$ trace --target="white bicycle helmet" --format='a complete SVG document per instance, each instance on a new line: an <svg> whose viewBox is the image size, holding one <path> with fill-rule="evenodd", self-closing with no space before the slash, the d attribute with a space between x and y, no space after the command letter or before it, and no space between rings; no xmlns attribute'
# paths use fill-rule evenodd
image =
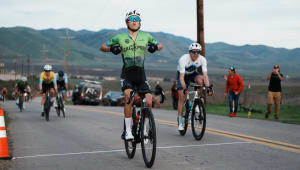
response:
<svg viewBox="0 0 300 170"><path fill-rule="evenodd" d="M26 77L22 77L21 79L23 82L27 81L27 78Z"/></svg>
<svg viewBox="0 0 300 170"><path fill-rule="evenodd" d="M44 66L44 71L51 71L52 70L52 66L47 64L47 65Z"/></svg>
<svg viewBox="0 0 300 170"><path fill-rule="evenodd" d="M136 16L140 18L140 13L135 10L131 10L133 11L130 11L126 14L125 21L127 21L129 17L134 16Z"/></svg>
<svg viewBox="0 0 300 170"><path fill-rule="evenodd" d="M193 43L189 46L189 50L200 50L201 52L202 49L201 45L198 43Z"/></svg>

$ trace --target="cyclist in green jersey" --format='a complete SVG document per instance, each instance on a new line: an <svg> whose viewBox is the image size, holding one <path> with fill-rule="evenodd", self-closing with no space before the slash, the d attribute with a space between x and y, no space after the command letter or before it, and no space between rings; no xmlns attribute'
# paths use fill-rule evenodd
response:
<svg viewBox="0 0 300 170"><path fill-rule="evenodd" d="M29 87L29 85L27 81L27 78L26 77L22 77L20 81L17 81L16 85L15 83L15 91L17 101L16 99L16 102L17 106L19 102L19 96L22 95L23 97L23 101L25 101L25 97L24 95L25 91L28 91ZM25 108L25 102L23 107Z"/></svg>
<svg viewBox="0 0 300 170"><path fill-rule="evenodd" d="M128 29L128 33L124 33L116 35L112 39L101 45L100 50L106 52L111 52L117 55L121 53L123 61L123 65L121 77L121 85L126 101L128 101L130 97L130 93L134 87L135 87L141 90L150 91L150 89L146 77L144 69L144 63L145 55L147 52L153 53L158 50L158 51L162 50L163 46L148 33L143 32L139 31L141 23L140 13L134 10L127 13L125 19L126 24ZM132 103L128 104L125 102L124 110L125 116L125 120L126 130L125 139L128 140L134 139L131 132L132 114ZM147 106L150 108L152 107L152 96L149 92L146 95Z"/></svg>

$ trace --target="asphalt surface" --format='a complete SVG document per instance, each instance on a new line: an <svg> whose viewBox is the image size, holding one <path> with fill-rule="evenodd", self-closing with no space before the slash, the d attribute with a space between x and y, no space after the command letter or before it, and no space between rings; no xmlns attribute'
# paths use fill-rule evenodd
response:
<svg viewBox="0 0 300 170"><path fill-rule="evenodd" d="M41 170L66 169L78 170L85 169L91 170L96 169L114 170L119 169L146 169L142 156L142 151L138 149L135 156L132 160L128 159L124 150L124 143L120 138L123 127L123 120L122 116L123 108L119 107L85 106L67 106L66 118L58 117L52 107L50 115L50 121L46 122L40 115L41 108L37 99L29 104L24 112L19 112L14 102L7 102L2 106L8 112L11 119L9 127L10 138L13 142L12 154L14 159L9 162L8 169L19 169L26 170L37 169ZM207 120L207 131L201 141L195 141L190 128L184 137L179 135L175 124L177 112L171 111L154 109L158 143L158 148L155 162L152 169L173 170L192 169L226 169L230 170L277 169L300 170L300 126L262 120L257 120L241 118L230 118L222 116L208 115Z"/></svg>

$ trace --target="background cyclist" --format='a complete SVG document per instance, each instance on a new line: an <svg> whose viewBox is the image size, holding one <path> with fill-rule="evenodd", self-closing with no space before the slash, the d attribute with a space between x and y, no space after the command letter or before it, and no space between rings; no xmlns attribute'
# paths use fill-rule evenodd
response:
<svg viewBox="0 0 300 170"><path fill-rule="evenodd" d="M27 78L26 77L22 77L21 80L16 83L15 88L16 100L17 98L16 103L18 106L19 102L19 96L22 95L23 99L23 106L24 110L26 108L25 104L24 100L25 102L25 98L24 94L26 90L27 91L29 87L29 85L27 81Z"/></svg>
<svg viewBox="0 0 300 170"><path fill-rule="evenodd" d="M63 70L61 70L57 73L56 74L56 80L57 84L58 92L61 92L62 94L62 95L64 102L67 100L67 96L68 84L68 78L66 72L65 74ZM54 104L55 107L57 107L57 100Z"/></svg>
<svg viewBox="0 0 300 170"><path fill-rule="evenodd" d="M40 78L39 89L42 95L41 106L42 104L42 111L41 116L44 116L44 109L43 107L45 102L46 96L47 89L48 90L50 90L51 98L51 102L53 103L55 95L57 91L56 75L55 74L52 70L52 66L47 64L47 65L44 66L44 71L40 74Z"/></svg>
<svg viewBox="0 0 300 170"><path fill-rule="evenodd" d="M198 43L192 43L189 47L189 54L185 54L181 56L178 62L177 71L177 85L179 97L178 106L178 120L179 124L178 126L178 130L184 130L182 123L183 107L186 95L184 92L188 87L189 83L192 82L196 83L200 85L203 85L203 80L205 85L205 86L209 87L210 85L207 73L207 63L206 59L202 56L200 54L202 49L200 44ZM198 73L198 69L201 65L202 68L203 78L201 77L199 71ZM212 95L211 91L209 91L209 95Z"/></svg>

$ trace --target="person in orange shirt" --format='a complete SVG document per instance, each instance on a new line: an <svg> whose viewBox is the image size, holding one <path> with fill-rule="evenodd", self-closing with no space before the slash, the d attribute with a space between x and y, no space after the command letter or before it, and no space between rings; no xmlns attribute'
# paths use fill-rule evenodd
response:
<svg viewBox="0 0 300 170"><path fill-rule="evenodd" d="M228 74L226 82L225 97L228 93L229 98L229 102L230 112L229 116L232 117L236 117L236 113L238 109L238 103L240 94L243 88L243 81L241 77L237 74L236 73L235 68L234 66L230 66L228 70ZM234 103L234 109L233 106L233 101Z"/></svg>

